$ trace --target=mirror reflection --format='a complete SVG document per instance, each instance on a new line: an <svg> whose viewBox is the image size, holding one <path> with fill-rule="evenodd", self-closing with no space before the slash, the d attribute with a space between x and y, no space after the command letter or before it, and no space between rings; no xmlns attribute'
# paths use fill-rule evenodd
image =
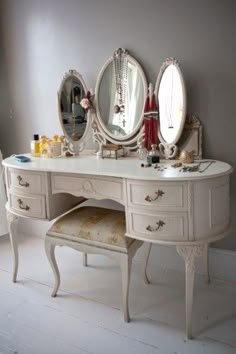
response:
<svg viewBox="0 0 236 354"><path fill-rule="evenodd" d="M183 78L177 62L173 59L168 61L164 63L165 67L162 73L158 86L159 86L157 95L159 104L160 126L160 130L161 140L169 144L175 144L179 138L181 134L183 127L185 119L186 111L186 105L185 88Z"/></svg>
<svg viewBox="0 0 236 354"><path fill-rule="evenodd" d="M97 94L98 113L100 117L101 122L108 134L117 139L121 139L133 134L139 125L142 118L145 95L145 90L143 74L135 61L128 55L126 50L122 49L118 49L114 54L113 58L108 63L103 71L98 85Z"/></svg>
<svg viewBox="0 0 236 354"><path fill-rule="evenodd" d="M83 86L80 80L75 76L69 75L64 82L61 90L60 97L60 106L62 123L64 130L66 134L71 140L75 141L80 139L83 135L86 129L87 119L85 110L81 107L80 103L82 99L85 95L85 91Z"/></svg>

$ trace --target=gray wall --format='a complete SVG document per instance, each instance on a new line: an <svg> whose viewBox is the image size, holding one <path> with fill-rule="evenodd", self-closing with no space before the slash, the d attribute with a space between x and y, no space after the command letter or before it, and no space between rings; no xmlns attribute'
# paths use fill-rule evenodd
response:
<svg viewBox="0 0 236 354"><path fill-rule="evenodd" d="M52 135L61 131L57 117L56 93L63 75L69 68L75 68L81 73L89 88L94 88L98 72L104 63L117 47L125 47L142 65L146 73L148 81L155 82L161 63L166 57L175 56L180 62L186 82L188 97L188 112L199 116L204 126L204 157L228 161L234 166L236 162L235 145L236 111L235 107L236 97L236 71L234 67L236 60L236 26L235 22L236 0L116 0L66 0L0 0L2 7L2 28L3 50L0 55L1 83L0 89L1 99L0 116L1 120L0 137L1 148L5 156L14 153L29 152L29 143L34 133ZM236 250L236 221L231 236L219 243L219 247ZM232 215L236 215L236 184L235 173L232 177ZM10 92L6 94L8 86Z"/></svg>

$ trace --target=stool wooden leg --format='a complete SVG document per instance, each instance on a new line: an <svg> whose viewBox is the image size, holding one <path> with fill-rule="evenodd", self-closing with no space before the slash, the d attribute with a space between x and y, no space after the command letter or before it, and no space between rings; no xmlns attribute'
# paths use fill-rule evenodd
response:
<svg viewBox="0 0 236 354"><path fill-rule="evenodd" d="M88 265L87 260L87 253L83 252L82 254L83 260L83 266L87 267L86 266Z"/></svg>
<svg viewBox="0 0 236 354"><path fill-rule="evenodd" d="M144 245L144 259L142 269L143 267L143 273L144 281L147 285L148 284L150 283L149 279L147 275L147 267L150 254L152 246L152 243L145 242Z"/></svg>
<svg viewBox="0 0 236 354"><path fill-rule="evenodd" d="M122 279L122 301L123 305L124 317L125 322L129 322L130 321L129 308L128 302L129 288L130 277L131 269L131 265L132 261L133 260L129 259L128 255L121 255L120 260L120 264Z"/></svg>
<svg viewBox="0 0 236 354"><path fill-rule="evenodd" d="M51 242L46 236L45 243L45 248L46 254L48 258L50 264L53 271L54 276L55 280L54 288L51 295L53 297L55 297L57 293L60 283L60 275L58 267L56 262L55 255L55 244L51 243Z"/></svg>

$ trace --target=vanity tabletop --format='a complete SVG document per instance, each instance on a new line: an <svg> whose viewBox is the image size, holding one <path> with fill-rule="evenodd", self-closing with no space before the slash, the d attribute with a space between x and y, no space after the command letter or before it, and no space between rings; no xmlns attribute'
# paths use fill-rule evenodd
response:
<svg viewBox="0 0 236 354"><path fill-rule="evenodd" d="M145 180L169 180L173 181L201 179L217 177L229 174L233 171L232 167L227 163L214 160L199 160L192 164L183 164L179 167L172 167L172 165L180 161L170 160L161 160L159 164L155 166L155 164L150 167L141 167L141 164L146 165L145 161L140 160L135 157L125 157L116 159L103 159L99 158L95 155L82 155L70 157L47 158L35 157L30 156L30 154L24 154L25 156L29 156L32 161L23 163L16 161L14 156L5 159L2 163L5 167L19 169L28 171L55 172L85 175L104 176L136 179ZM200 164L197 171L184 171L182 167L197 166Z"/></svg>

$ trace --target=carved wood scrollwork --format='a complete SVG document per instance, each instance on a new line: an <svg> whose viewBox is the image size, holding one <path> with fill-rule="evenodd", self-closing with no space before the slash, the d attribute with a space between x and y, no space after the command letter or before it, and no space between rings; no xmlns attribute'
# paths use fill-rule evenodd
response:
<svg viewBox="0 0 236 354"><path fill-rule="evenodd" d="M192 273L196 272L195 271L195 258L201 256L204 250L205 245L195 245L191 246L176 246L176 249L179 255L184 259L186 267L186 270Z"/></svg>
<svg viewBox="0 0 236 354"><path fill-rule="evenodd" d="M91 181L87 180L89 181L85 181L82 186L82 188L81 188L84 193L93 194L97 193L96 192L96 190L95 190L93 185Z"/></svg>
<svg viewBox="0 0 236 354"><path fill-rule="evenodd" d="M7 214L7 220L9 225L10 225L14 222L19 220L19 217L16 215L8 211L7 210L6 216Z"/></svg>

